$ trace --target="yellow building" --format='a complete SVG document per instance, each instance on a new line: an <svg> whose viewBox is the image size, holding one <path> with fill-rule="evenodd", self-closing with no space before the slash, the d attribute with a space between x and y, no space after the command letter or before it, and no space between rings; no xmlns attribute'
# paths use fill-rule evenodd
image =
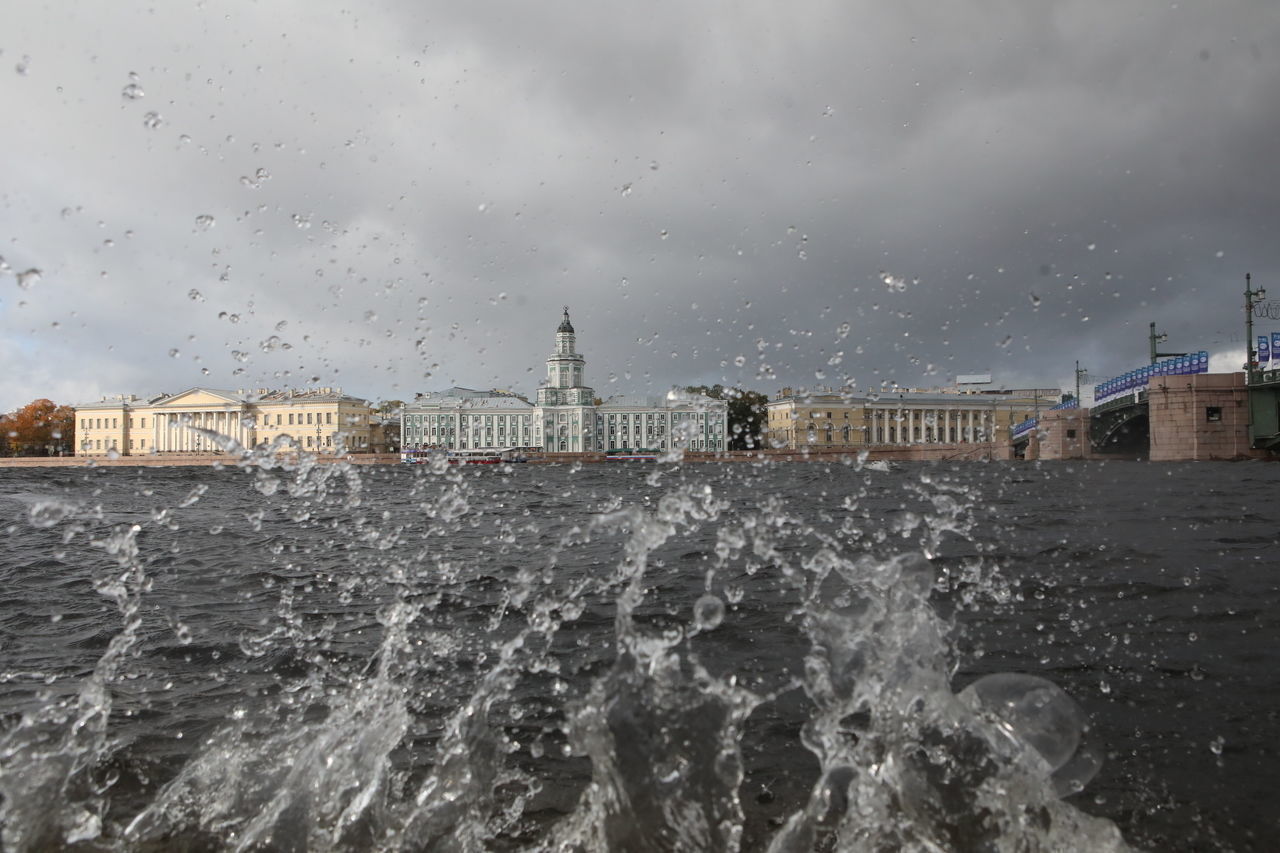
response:
<svg viewBox="0 0 1280 853"><path fill-rule="evenodd" d="M1009 428L1033 416L1038 409L1048 409L1062 398L1056 389L957 391L896 391L865 395L830 391L796 393L784 388L778 398L767 404L767 447L791 449L807 447L818 449L860 448L866 446L941 443L963 444L986 442L1007 434Z"/></svg>
<svg viewBox="0 0 1280 853"><path fill-rule="evenodd" d="M162 395L147 400L124 396L76 406L77 456L222 453L217 436L230 438L247 448L276 442L310 452L369 452L376 412L363 400L342 394L341 389L230 391L196 387L174 395Z"/></svg>

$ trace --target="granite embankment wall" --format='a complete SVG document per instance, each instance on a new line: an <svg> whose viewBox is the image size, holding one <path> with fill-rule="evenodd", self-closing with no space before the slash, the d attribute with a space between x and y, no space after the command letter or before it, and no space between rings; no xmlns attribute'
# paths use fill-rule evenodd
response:
<svg viewBox="0 0 1280 853"><path fill-rule="evenodd" d="M88 467L169 467L196 466L208 467L234 465L236 460L231 457L219 454L184 455L180 454L158 454L154 455L124 456L114 459L103 457L16 457L0 458L0 468L53 467L83 468ZM322 456L318 460L323 463L332 463L336 461L348 461L355 464L386 464L399 462L398 454L352 454L338 459Z"/></svg>
<svg viewBox="0 0 1280 853"><path fill-rule="evenodd" d="M49 467L83 468L88 467L140 467L223 466L237 464L233 458L218 454L185 455L162 454L158 455L123 456L113 459L102 457L22 457L0 458L0 468ZM986 442L974 444L938 444L907 446L872 446L865 448L867 461L991 460L1011 458L1007 442ZM852 449L821 449L733 451L719 453L686 452L683 457L684 462L792 462L837 461L856 458L862 450ZM604 453L530 453L529 462L543 464L602 463L606 458ZM321 455L317 460L324 465L343 460L361 465L398 464L398 454L351 454L338 459Z"/></svg>

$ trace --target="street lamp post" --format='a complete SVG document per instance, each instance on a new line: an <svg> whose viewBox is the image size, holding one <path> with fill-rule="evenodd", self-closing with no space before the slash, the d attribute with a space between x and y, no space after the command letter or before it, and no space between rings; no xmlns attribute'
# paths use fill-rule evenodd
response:
<svg viewBox="0 0 1280 853"><path fill-rule="evenodd" d="M1246 326L1246 362L1245 366L1247 384L1253 384L1255 370L1257 366L1257 353L1254 348L1253 327L1252 317L1255 305L1265 299L1265 289L1251 290L1251 274L1246 273L1246 289L1244 293L1245 301L1244 305Z"/></svg>
<svg viewBox="0 0 1280 853"><path fill-rule="evenodd" d="M1157 333L1155 329L1155 322L1151 322L1149 326L1149 340L1150 364L1155 365L1160 357L1180 357L1188 354L1184 352L1159 352L1157 348L1159 344L1164 343L1168 338L1168 334L1163 332Z"/></svg>

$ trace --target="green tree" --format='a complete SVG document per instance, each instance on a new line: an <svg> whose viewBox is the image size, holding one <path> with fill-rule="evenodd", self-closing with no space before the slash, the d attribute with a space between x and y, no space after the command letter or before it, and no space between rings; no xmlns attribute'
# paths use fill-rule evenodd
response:
<svg viewBox="0 0 1280 853"><path fill-rule="evenodd" d="M735 387L727 387L717 384L710 386L690 386L685 389L690 392L702 394L708 397L728 401L727 411L729 436L729 450L748 450L762 447L762 429L767 420L768 395L759 392Z"/></svg>
<svg viewBox="0 0 1280 853"><path fill-rule="evenodd" d="M9 453L21 456L44 456L64 454L74 447L74 409L69 406L60 406L44 398L33 401L5 418L5 430L9 443Z"/></svg>

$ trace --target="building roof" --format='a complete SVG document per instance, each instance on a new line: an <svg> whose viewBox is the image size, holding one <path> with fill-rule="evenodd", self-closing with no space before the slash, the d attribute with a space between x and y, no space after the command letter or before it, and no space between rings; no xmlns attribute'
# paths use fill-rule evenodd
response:
<svg viewBox="0 0 1280 853"><path fill-rule="evenodd" d="M574 333L574 329L570 321L568 307L565 305L564 310L563 318L557 330L557 333Z"/></svg>
<svg viewBox="0 0 1280 853"><path fill-rule="evenodd" d="M406 412L425 409L505 410L526 411L533 408L533 404L523 398L512 395L484 392L477 392L475 396L466 396L442 392L435 392L419 396L404 407ZM464 391L467 389L449 389L453 391Z"/></svg>

